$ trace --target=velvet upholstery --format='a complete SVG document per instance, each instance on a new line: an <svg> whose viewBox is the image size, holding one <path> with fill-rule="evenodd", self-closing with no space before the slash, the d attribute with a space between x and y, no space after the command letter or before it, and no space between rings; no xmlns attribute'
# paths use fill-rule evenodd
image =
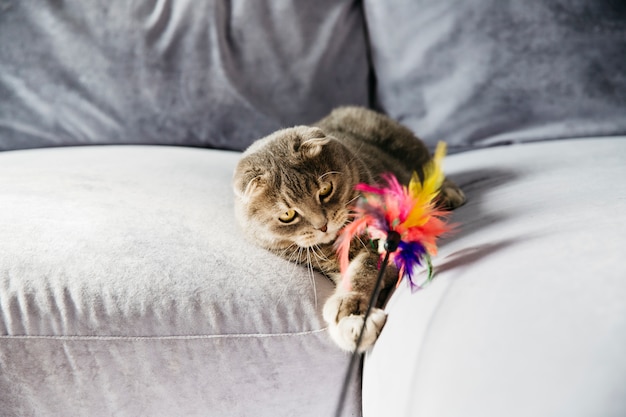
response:
<svg viewBox="0 0 626 417"><path fill-rule="evenodd" d="M444 139L454 154L445 161L446 170L466 191L470 200L452 216L461 225L457 234L444 240L435 262L437 278L429 288L412 296L402 286L387 303L388 321L374 349L366 356L361 397L361 373L353 377L344 416L623 416L626 411L624 344L624 237L626 142L626 12L622 2L610 0L451 1L305 0L210 0L202 2L163 0L0 0L0 217L0 416L121 416L318 417L332 414L348 359L329 339L320 312L333 287L330 281L246 243L233 219L230 181L238 153L257 138L281 127L314 121L339 104L358 104L379 108L410 127L431 146Z"/></svg>
<svg viewBox="0 0 626 417"><path fill-rule="evenodd" d="M624 1L606 0L532 0L521 2L506 0L401 0L390 2L364 0L372 52L372 63L376 76L378 105L382 110L409 126L432 147L440 140L446 141L453 152L479 147L549 139L626 134L626 7Z"/></svg>
<svg viewBox="0 0 626 417"><path fill-rule="evenodd" d="M458 232L442 241L434 265L436 277L431 286L413 295L402 285L387 305L388 320L376 344L365 360L363 379L363 417L453 416L510 417L533 416L626 416L626 312L626 264L623 260L626 218L626 137L555 141L472 151L450 156L445 162L446 171L463 186L469 202L454 213L453 220L459 223Z"/></svg>
<svg viewBox="0 0 626 417"><path fill-rule="evenodd" d="M190 145L242 150L254 140L279 128L315 121L336 106L344 104L367 105L369 69L362 12L353 0L234 1L104 0L87 2L80 0L53 1L21 0L8 2L0 11L0 150L79 144L141 143Z"/></svg>
<svg viewBox="0 0 626 417"><path fill-rule="evenodd" d="M137 415L166 416L179 415L252 416L300 415L305 416L329 415L333 409L349 358L331 342L321 316L321 306L332 290L332 282L246 243L234 220L230 179L239 154L231 152L159 146L98 146L2 152L0 158L0 229L3 241L0 261L0 416ZM355 381L349 395L348 412L360 412L359 382Z"/></svg>

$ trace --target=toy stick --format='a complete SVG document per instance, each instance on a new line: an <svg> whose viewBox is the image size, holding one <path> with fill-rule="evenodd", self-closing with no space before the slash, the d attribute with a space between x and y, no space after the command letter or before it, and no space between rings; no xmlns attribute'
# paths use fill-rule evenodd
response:
<svg viewBox="0 0 626 417"><path fill-rule="evenodd" d="M359 349L366 326L367 320L372 310L378 299L385 270L391 254L396 251L400 242L400 235L396 232L391 231L389 234L385 243L385 255L379 271L377 279L365 313L363 317L363 323L356 344L355 349L352 354L350 360L342 386L342 388L335 413L335 417L340 417L342 412L351 378L357 359L361 357Z"/></svg>
<svg viewBox="0 0 626 417"><path fill-rule="evenodd" d="M335 416L340 417L355 364L360 355L358 351L370 312L377 302L384 273L389 261L393 261L399 272L398 284L405 277L412 291L416 291L422 288L416 281L416 269L424 265L427 270L426 284L434 278L431 257L437 253L436 239L452 229L445 221L448 212L437 208L435 202L444 179L442 161L446 151L445 144L439 143L432 161L424 167L424 178L422 181L415 172L407 188L403 187L391 173L382 177L388 184L384 188L363 184L357 185L356 189L364 194L354 208L354 220L344 227L336 243L345 290L351 290L350 277L345 273L348 269L350 245L355 236L368 235L372 241L385 242L379 252L384 256L373 292L363 319L363 324L348 366Z"/></svg>

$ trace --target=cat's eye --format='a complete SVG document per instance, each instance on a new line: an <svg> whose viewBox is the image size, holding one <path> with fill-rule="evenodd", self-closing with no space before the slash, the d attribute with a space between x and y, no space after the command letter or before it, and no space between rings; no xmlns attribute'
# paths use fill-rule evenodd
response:
<svg viewBox="0 0 626 417"><path fill-rule="evenodd" d="M332 183L328 182L330 183L324 183L320 186L319 195L320 199L324 199L324 198L329 196L332 193L333 189Z"/></svg>
<svg viewBox="0 0 626 417"><path fill-rule="evenodd" d="M292 209L289 209L281 215L279 216L279 220L284 223L289 223L293 221L296 217L296 211Z"/></svg>

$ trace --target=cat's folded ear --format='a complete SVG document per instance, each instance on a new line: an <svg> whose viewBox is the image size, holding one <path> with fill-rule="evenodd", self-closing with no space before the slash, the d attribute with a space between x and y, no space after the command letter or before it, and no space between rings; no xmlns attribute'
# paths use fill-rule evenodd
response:
<svg viewBox="0 0 626 417"><path fill-rule="evenodd" d="M247 169L240 163L235 172L233 179L233 186L235 194L246 201L248 199L260 191L266 182L263 173L249 167Z"/></svg>
<svg viewBox="0 0 626 417"><path fill-rule="evenodd" d="M304 156L309 158L313 158L319 155L326 144L330 142L330 138L326 136L324 132L320 129L316 127L309 127L306 134L302 135L302 141L299 146L298 151Z"/></svg>

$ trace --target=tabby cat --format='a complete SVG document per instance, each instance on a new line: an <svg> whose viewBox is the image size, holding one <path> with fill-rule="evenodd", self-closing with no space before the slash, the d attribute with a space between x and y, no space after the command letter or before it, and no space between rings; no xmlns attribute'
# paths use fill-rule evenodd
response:
<svg viewBox="0 0 626 417"><path fill-rule="evenodd" d="M406 184L414 171L421 172L421 168L431 157L426 147L410 130L384 115L364 108L343 107L335 110L326 117L311 126L298 126L278 131L253 143L243 154L234 172L235 212L242 229L253 242L291 261L304 264L321 272L338 284L340 280L338 260L333 245L338 233L350 219L350 206L359 197L354 186L359 183L378 184L382 173L394 173L399 181ZM379 254L369 246L357 240L352 245L348 274L352 288L349 292L341 285L337 285L335 292L326 302L323 309L323 318L327 321L332 339L343 349L353 351L363 323L363 316L377 277ZM382 309L374 308L367 320L366 328L359 350L364 351L374 343L387 318ZM454 209L465 201L464 193L453 183L446 179L441 190L441 204ZM397 280L397 271L390 265L384 278L384 287L387 288Z"/></svg>

